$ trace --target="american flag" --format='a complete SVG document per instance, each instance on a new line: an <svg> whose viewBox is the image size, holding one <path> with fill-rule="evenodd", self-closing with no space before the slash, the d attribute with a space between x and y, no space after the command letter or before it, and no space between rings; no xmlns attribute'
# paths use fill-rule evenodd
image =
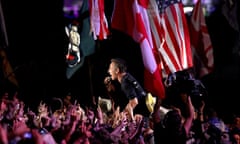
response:
<svg viewBox="0 0 240 144"><path fill-rule="evenodd" d="M194 58L194 65L196 76L200 78L208 74L213 70L214 62L213 53L213 49L207 27L205 22L205 18L203 12L203 10L201 4L201 0L198 0L192 12L192 14L190 24L190 28L191 42Z"/></svg>
<svg viewBox="0 0 240 144"><path fill-rule="evenodd" d="M151 5L149 11L149 15L153 41L154 47L156 48L154 52L156 57L158 61L159 66L163 69L166 75L179 71L193 67L192 54L190 44L190 40L187 22L186 17L183 10L183 5L180 0L151 0Z"/></svg>

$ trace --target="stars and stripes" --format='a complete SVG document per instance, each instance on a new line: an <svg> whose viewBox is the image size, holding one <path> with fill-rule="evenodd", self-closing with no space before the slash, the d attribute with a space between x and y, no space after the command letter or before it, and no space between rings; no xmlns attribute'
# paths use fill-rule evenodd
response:
<svg viewBox="0 0 240 144"><path fill-rule="evenodd" d="M183 9L183 5L180 0L156 0L157 7L155 9L155 13L158 12L159 16L154 16L151 24L153 36L153 41L157 50L160 61L159 64L167 75L172 73L193 67L192 54L190 44L190 40L187 22Z"/></svg>

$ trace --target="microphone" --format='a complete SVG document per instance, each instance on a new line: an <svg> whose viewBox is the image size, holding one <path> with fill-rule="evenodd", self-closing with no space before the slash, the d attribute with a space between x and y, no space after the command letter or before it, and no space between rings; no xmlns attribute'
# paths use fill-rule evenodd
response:
<svg viewBox="0 0 240 144"><path fill-rule="evenodd" d="M110 84L112 80L110 76L107 76L106 78L105 76L104 83L106 85Z"/></svg>

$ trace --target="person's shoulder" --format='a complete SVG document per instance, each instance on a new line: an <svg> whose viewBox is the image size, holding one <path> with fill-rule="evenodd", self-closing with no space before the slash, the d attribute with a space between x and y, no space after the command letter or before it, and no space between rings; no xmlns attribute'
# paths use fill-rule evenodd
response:
<svg viewBox="0 0 240 144"><path fill-rule="evenodd" d="M132 73L127 72L126 71L126 76L133 78L135 77L131 74Z"/></svg>
<svg viewBox="0 0 240 144"><path fill-rule="evenodd" d="M132 74L128 73L127 74L126 72L125 77L129 82L135 82L136 80L136 79Z"/></svg>
<svg viewBox="0 0 240 144"><path fill-rule="evenodd" d="M122 77L122 81L128 81L130 76L132 76L128 73L124 74Z"/></svg>

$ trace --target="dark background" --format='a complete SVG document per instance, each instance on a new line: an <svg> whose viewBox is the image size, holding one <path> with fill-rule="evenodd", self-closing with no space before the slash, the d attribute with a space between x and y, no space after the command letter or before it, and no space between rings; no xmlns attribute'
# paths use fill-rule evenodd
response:
<svg viewBox="0 0 240 144"><path fill-rule="evenodd" d="M4 11L6 26L8 34L9 45L6 49L10 63L15 71L16 76L19 83L19 88L12 92L18 91L20 97L24 99L26 103L33 107L36 107L41 99L48 99L52 97L60 96L64 95L64 90L66 81L64 78L65 74L64 55L64 49L66 44L65 39L64 22L61 2L56 0L48 1L47 0L35 1L27 0L23 1L1 0L3 9ZM14 89L6 86L5 89ZM10 92L9 90L5 90Z"/></svg>
<svg viewBox="0 0 240 144"><path fill-rule="evenodd" d="M113 30L111 35L108 40L100 41L96 41L96 52L87 58L83 66L75 73L71 79L66 79L66 66L64 57L68 43L64 29L66 22L63 11L63 3L58 0L46 1L48 0L34 1L27 0L23 1L1 0L4 12L9 41L9 45L6 50L9 59L19 82L19 87L17 88L5 81L1 85L1 92L13 92L18 91L19 97L23 98L27 105L34 108L38 105L40 100L50 101L54 97L64 97L69 93L80 101L85 105L91 104L92 96L103 96L106 94L104 89L103 80L107 73L109 59L113 57L122 57L128 62L129 70L142 84L143 80L143 66L139 47L131 38L124 34ZM221 7L218 7L206 20L208 27L214 50L215 69L213 73L201 79L208 91L208 95L206 98L208 105L220 110L222 114L236 112L240 109L237 99L240 95L240 72L239 33L233 30L221 13ZM106 0L105 13L108 19L110 19L112 8L112 1ZM238 19L240 13L238 10Z"/></svg>

